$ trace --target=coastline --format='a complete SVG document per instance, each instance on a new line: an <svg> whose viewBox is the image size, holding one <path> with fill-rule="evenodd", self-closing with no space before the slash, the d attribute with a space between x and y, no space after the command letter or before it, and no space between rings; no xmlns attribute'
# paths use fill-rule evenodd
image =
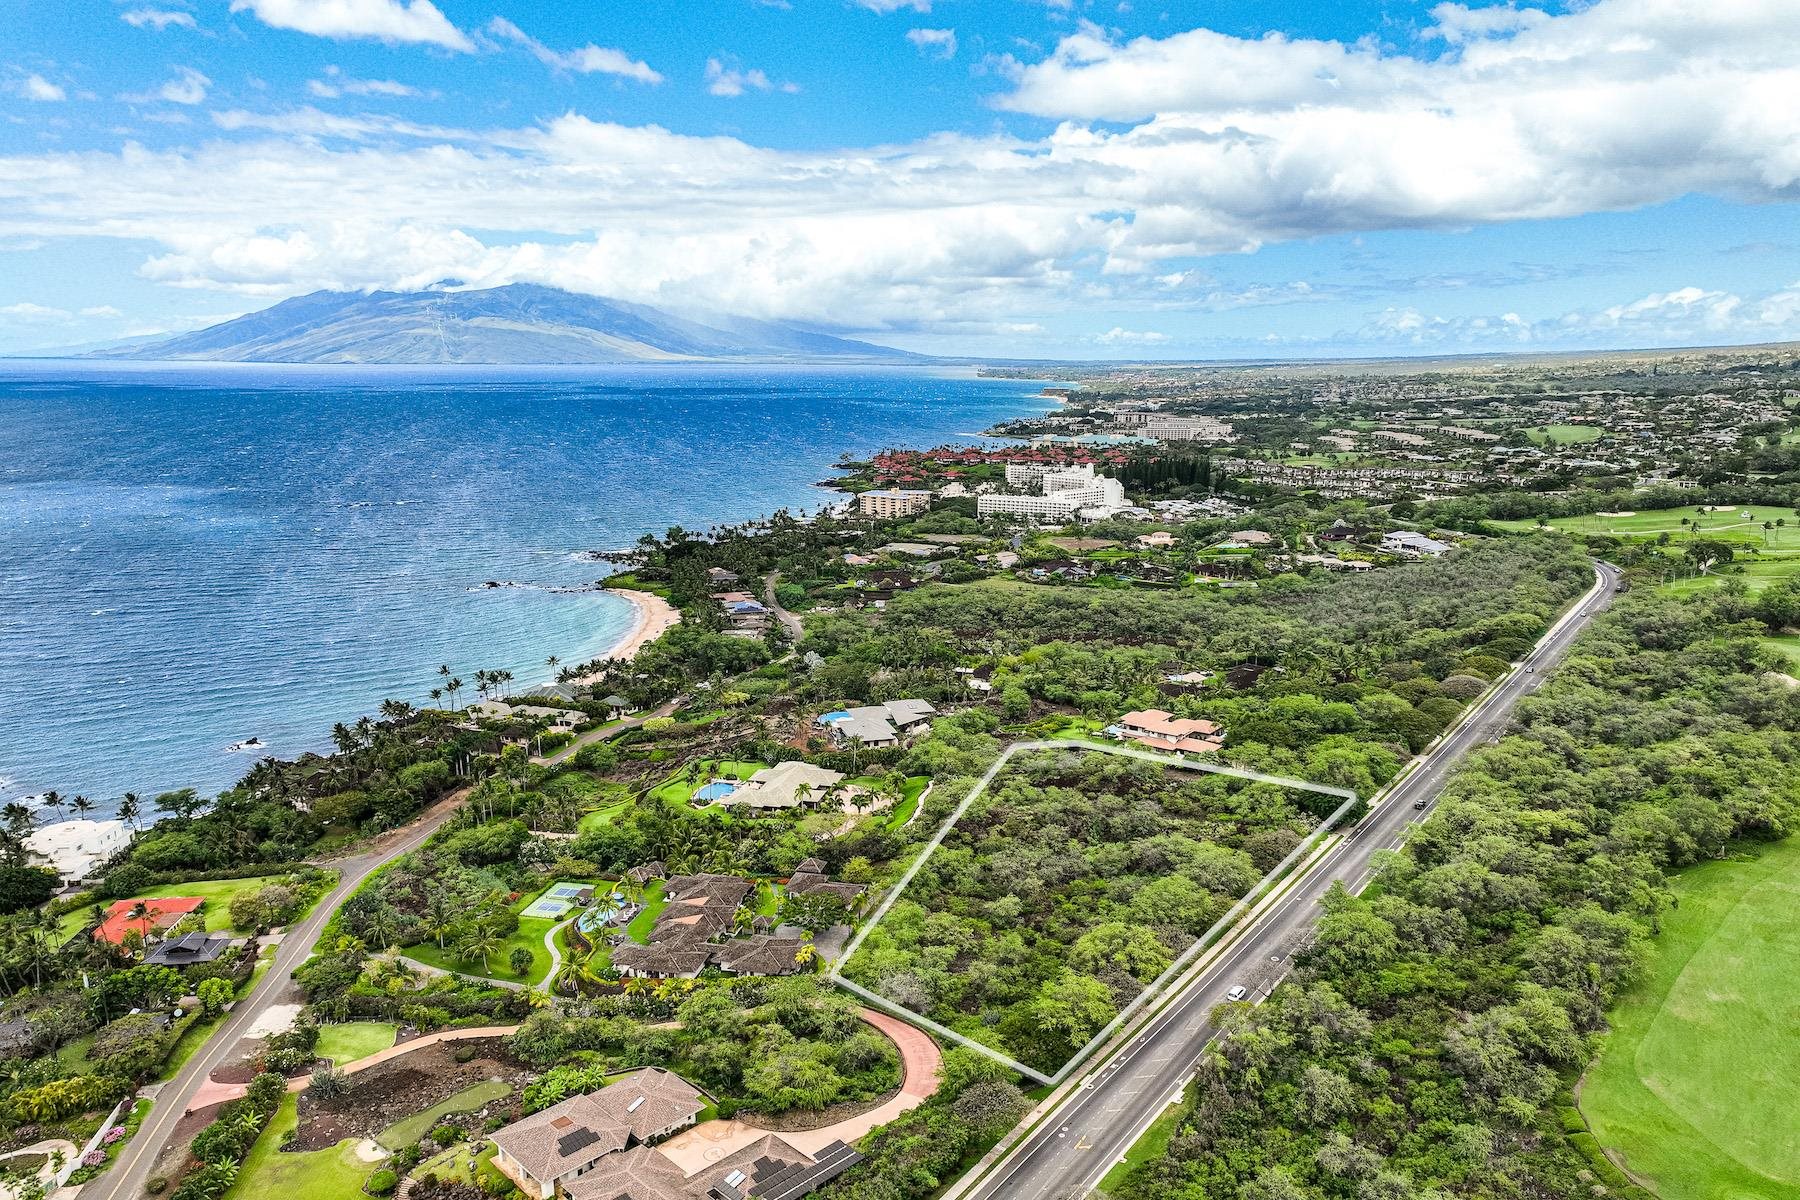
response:
<svg viewBox="0 0 1800 1200"><path fill-rule="evenodd" d="M627 661L633 659L648 645L681 621L680 611L666 599L653 593L633 589L610 587L602 590L629 602L636 612L636 622L632 630L607 652L606 658ZM602 676L597 672L571 678L570 682L580 686L601 682Z"/></svg>

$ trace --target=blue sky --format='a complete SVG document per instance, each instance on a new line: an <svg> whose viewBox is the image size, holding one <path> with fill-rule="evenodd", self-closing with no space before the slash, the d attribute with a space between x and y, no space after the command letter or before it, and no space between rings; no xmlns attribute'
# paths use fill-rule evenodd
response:
<svg viewBox="0 0 1800 1200"><path fill-rule="evenodd" d="M526 279L693 312L728 311L830 327L927 352L1053 358L1309 356L1749 342L1800 338L1800 27L1787 0L1613 0L1549 6L1274 0L1175 4L1026 0L639 0L26 0L0 40L0 353L190 328L319 288L419 287L450 277L478 287Z"/></svg>

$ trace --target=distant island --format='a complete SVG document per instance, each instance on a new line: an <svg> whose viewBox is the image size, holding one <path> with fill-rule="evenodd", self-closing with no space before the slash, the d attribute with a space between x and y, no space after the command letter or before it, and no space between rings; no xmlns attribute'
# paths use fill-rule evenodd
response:
<svg viewBox="0 0 1800 1200"><path fill-rule="evenodd" d="M692 361L879 363L931 362L930 357L831 335L791 323L711 315L702 322L648 307L531 284L514 284L490 289L401 292L314 292L199 331L91 350L82 357L154 361L215 361L310 364L525 365L590 364Z"/></svg>

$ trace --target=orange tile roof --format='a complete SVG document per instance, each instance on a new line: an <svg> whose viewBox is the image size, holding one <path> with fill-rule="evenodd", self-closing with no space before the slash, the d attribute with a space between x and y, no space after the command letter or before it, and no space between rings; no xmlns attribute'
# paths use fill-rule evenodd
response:
<svg viewBox="0 0 1800 1200"><path fill-rule="evenodd" d="M141 902L133 899L115 901L108 909L105 918L93 935L95 939L121 945L126 932L135 930L142 936L174 924L183 916L198 910L205 903L201 897L168 897L143 900L144 916L132 917L132 911Z"/></svg>
<svg viewBox="0 0 1800 1200"><path fill-rule="evenodd" d="M1175 718L1167 711L1152 709L1127 713L1120 719L1119 724L1128 730L1141 730L1147 733L1177 740L1197 735L1208 737L1219 733L1219 727L1214 723L1205 719Z"/></svg>

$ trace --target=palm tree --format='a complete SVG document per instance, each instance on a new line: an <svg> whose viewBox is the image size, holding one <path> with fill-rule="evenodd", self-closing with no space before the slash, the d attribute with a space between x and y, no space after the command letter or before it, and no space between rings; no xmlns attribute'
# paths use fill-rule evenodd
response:
<svg viewBox="0 0 1800 1200"><path fill-rule="evenodd" d="M55 809L61 815L64 809L64 802L59 792L53 790L44 793L42 799L44 806Z"/></svg>
<svg viewBox="0 0 1800 1200"><path fill-rule="evenodd" d="M802 966L812 965L817 956L817 951L808 934L808 940L802 941L795 951L795 962Z"/></svg>
<svg viewBox="0 0 1800 1200"><path fill-rule="evenodd" d="M489 970L489 959L503 947L504 941L492 927L484 923L477 923L457 942L456 955L463 962L480 961L484 974Z"/></svg>
<svg viewBox="0 0 1800 1200"><path fill-rule="evenodd" d="M460 691L464 685L460 677L453 677L445 685L445 690L452 699L453 709L458 708L456 700L456 693Z"/></svg>
<svg viewBox="0 0 1800 1200"><path fill-rule="evenodd" d="M71 803L72 808L78 816L84 818L96 808L95 804L83 795L78 794Z"/></svg>
<svg viewBox="0 0 1800 1200"><path fill-rule="evenodd" d="M442 687L434 687L429 690L428 695L435 708L444 695L444 691Z"/></svg>
<svg viewBox="0 0 1800 1200"><path fill-rule="evenodd" d="M562 660L556 655L552 654L546 658L545 665L553 671L557 668Z"/></svg>
<svg viewBox="0 0 1800 1200"><path fill-rule="evenodd" d="M0 808L0 820L3 820L9 832L16 836L21 837L27 836L36 824L36 817L27 806L13 801Z"/></svg>
<svg viewBox="0 0 1800 1200"><path fill-rule="evenodd" d="M454 924L457 916L450 894L446 888L434 887L427 892L424 924L428 933L435 936L439 950L443 951L445 947L445 936Z"/></svg>
<svg viewBox="0 0 1800 1200"><path fill-rule="evenodd" d="M141 802L136 793L126 792L117 806L117 818L123 822L134 832L136 831Z"/></svg>

